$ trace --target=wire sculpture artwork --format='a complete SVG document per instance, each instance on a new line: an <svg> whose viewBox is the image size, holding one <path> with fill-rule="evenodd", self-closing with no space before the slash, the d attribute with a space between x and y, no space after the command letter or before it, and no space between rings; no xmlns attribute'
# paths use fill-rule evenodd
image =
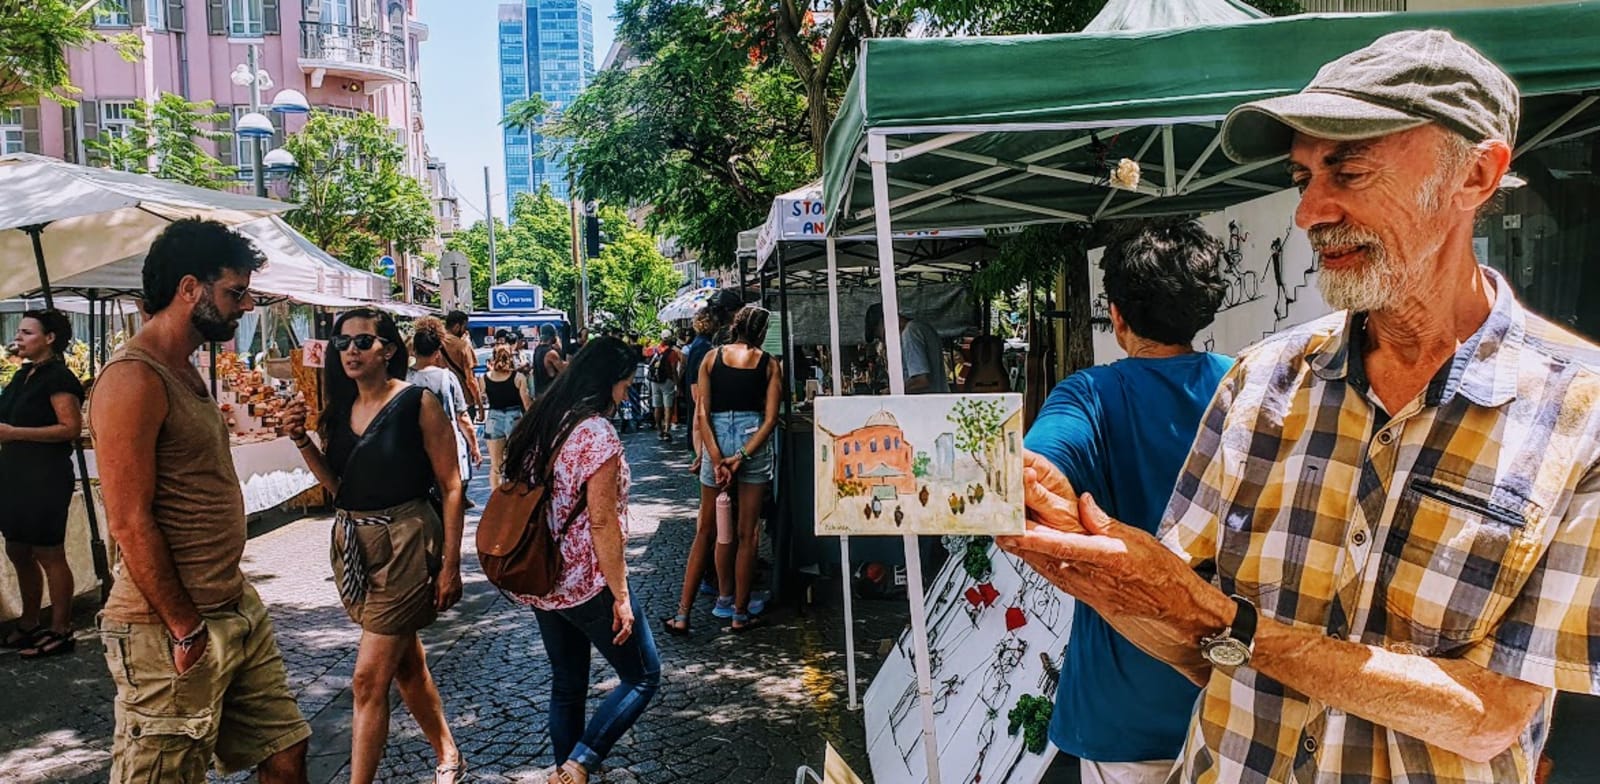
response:
<svg viewBox="0 0 1600 784"><path fill-rule="evenodd" d="M1022 737L1009 735L1003 722L1031 684L1055 683L1072 616L1072 602L1026 565L989 544L992 567L981 581L970 574L959 554L968 542L954 539L946 543L956 551L933 581L927 604L931 690L943 780L987 784L1019 784L1038 780L1054 751L1048 749L1042 754L1027 753ZM868 738L874 779L882 781L913 781L926 779L921 722L910 635L902 634L864 697ZM1053 697L1054 688L1041 692Z"/></svg>
<svg viewBox="0 0 1600 784"><path fill-rule="evenodd" d="M1222 273L1226 283L1226 291L1218 313L1258 300L1262 297L1260 290L1260 275L1256 271L1245 269L1243 248L1250 235L1241 229L1237 221L1230 220L1228 228L1228 237L1223 256L1223 268Z"/></svg>

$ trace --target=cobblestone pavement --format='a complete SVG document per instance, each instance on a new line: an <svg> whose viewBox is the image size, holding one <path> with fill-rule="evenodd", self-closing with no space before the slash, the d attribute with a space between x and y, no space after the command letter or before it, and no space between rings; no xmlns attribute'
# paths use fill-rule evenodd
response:
<svg viewBox="0 0 1600 784"><path fill-rule="evenodd" d="M640 722L617 746L607 764L618 767L606 781L723 783L792 781L800 764L820 765L824 740L836 744L864 777L867 773L861 714L845 707L843 628L836 582L815 587L826 606L775 608L766 629L734 637L709 615L709 600L702 598L693 617L696 635L687 639L656 633L664 667L662 688ZM470 781L488 782L538 780L531 774L551 763L544 714L549 692L549 671L531 612L504 599L484 580L468 545L465 599L423 635L456 737L472 766ZM329 520L309 517L252 538L243 565L270 608L295 694L314 729L310 765L312 782L348 781L350 682L358 633L338 604L327 554ZM108 778L112 696L100 644L92 633L80 632L75 654L38 662L22 662L9 650L0 656L0 784L43 782L103 782ZM633 588L641 598L654 631L675 603L698 495L682 448L664 448L647 432L625 437L635 478L628 557ZM1553 784L1600 781L1600 748L1591 739L1600 717L1600 699L1561 695L1548 750L1556 762ZM395 694L390 741L379 779L384 782L429 781L434 762L431 751ZM878 641L895 635L906 619L904 602L859 602L856 613L859 675L862 692L878 665ZM617 683L608 671L596 665L591 707ZM482 504L488 491L480 479L470 494ZM81 629L93 625L87 606L78 621ZM467 541L471 541L474 518L469 514Z"/></svg>
<svg viewBox="0 0 1600 784"><path fill-rule="evenodd" d="M692 618L696 633L687 640L660 633L659 618L673 612L699 495L683 447L663 447L649 431L625 437L634 478L629 558L632 587L645 606L663 661L663 686L638 725L618 743L606 765L620 769L607 780L650 782L792 782L798 765L820 766L825 740L866 768L861 714L845 708L843 624L836 581L815 587L825 606L774 608L764 629L735 637L709 613L710 600L702 597ZM549 670L531 611L502 598L482 577L470 547L474 518L469 513L464 602L423 634L434 675L474 782L523 781L551 763L544 713L549 694ZM350 682L359 632L340 609L327 556L329 521L307 517L251 539L243 566L270 609L295 695L314 728L310 765L313 782L348 780ZM0 782L105 782L109 768L112 690L98 639L85 631L74 654L42 662L25 663L9 652L0 656L0 682L11 697L0 721ZM433 753L395 695L390 740L379 777L380 781L430 781ZM856 607L861 692L877 665L878 640L893 636L905 621L904 602L864 602ZM615 677L597 661L590 709L616 685ZM482 504L488 489L479 479L470 494ZM93 624L86 610L79 624Z"/></svg>

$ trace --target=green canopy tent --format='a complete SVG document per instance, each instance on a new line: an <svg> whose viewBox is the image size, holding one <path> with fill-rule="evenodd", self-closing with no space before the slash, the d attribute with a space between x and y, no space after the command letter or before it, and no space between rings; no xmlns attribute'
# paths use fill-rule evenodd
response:
<svg viewBox="0 0 1600 784"><path fill-rule="evenodd" d="M1235 166L1219 149L1220 120L1238 103L1298 91L1321 65L1397 29L1447 28L1508 70L1525 94L1519 152L1600 129L1600 48L1578 30L1600 30L1600 2L1440 13L1299 16L1196 28L993 38L867 40L827 142L824 181L829 233L839 237L870 231L875 216L871 161L880 160L895 232L1209 212L1289 186L1281 159ZM1123 157L1139 162L1144 178L1132 190L1111 185L1108 174Z"/></svg>
<svg viewBox="0 0 1600 784"><path fill-rule="evenodd" d="M896 232L1023 225L1211 212L1290 187L1282 158L1236 166L1220 152L1220 121L1239 103L1299 91L1321 66L1394 30L1447 28L1505 68L1523 90L1523 120L1515 154L1600 131L1600 50L1583 30L1600 30L1600 2L1442 13L1313 15L1186 27L1038 36L867 40L826 144L823 181L828 236L877 235L891 391L903 394L901 346L893 323L898 304L891 237ZM921 602L912 598L917 683L929 780L938 784L939 766ZM1174 18L1120 3L1097 20L1112 28L1115 14L1146 20ZM1125 158L1139 165L1139 181L1111 176Z"/></svg>

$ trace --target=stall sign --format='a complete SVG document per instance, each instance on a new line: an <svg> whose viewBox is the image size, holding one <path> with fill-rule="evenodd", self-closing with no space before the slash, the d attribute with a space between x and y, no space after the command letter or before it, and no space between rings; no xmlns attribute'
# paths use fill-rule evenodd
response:
<svg viewBox="0 0 1600 784"><path fill-rule="evenodd" d="M490 288L490 311L536 311L542 309L542 291L536 286L502 286Z"/></svg>

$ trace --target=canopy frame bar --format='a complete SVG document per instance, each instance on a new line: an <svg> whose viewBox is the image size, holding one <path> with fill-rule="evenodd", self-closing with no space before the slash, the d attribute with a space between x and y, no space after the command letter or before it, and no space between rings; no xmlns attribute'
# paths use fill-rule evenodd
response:
<svg viewBox="0 0 1600 784"><path fill-rule="evenodd" d="M1522 154L1538 147L1540 143L1590 107L1600 100L1600 95L1588 95L1581 99L1578 103L1517 148L1513 153L1513 160Z"/></svg>
<svg viewBox="0 0 1600 784"><path fill-rule="evenodd" d="M892 210L975 183L988 179L996 175L1014 170L1010 167L1002 166L994 166L989 168L943 183L891 201L889 206ZM1094 138L1092 133L1023 157L1020 161L1027 164L1033 164L1091 144ZM865 208L851 215L853 220L863 220L872 216L873 209Z"/></svg>

